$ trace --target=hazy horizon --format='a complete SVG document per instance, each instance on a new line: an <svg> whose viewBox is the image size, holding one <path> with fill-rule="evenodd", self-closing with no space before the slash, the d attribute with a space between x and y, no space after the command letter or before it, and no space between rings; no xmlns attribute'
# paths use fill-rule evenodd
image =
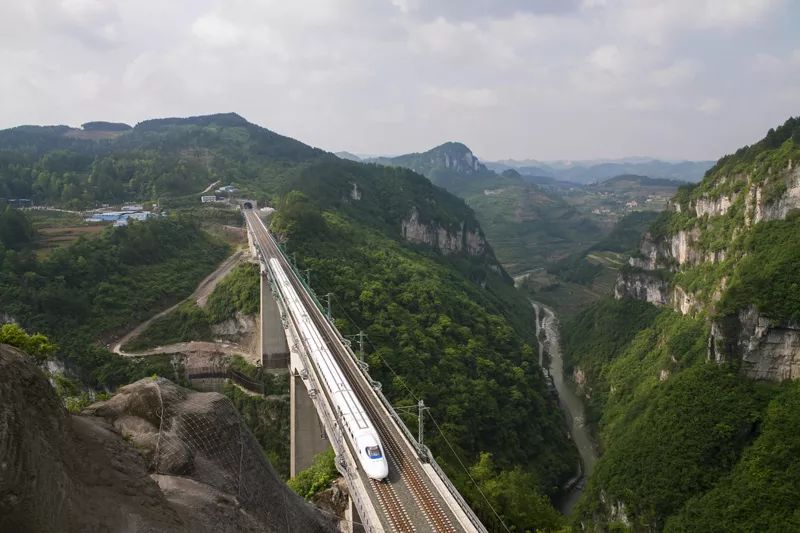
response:
<svg viewBox="0 0 800 533"><path fill-rule="evenodd" d="M301 1L296 2L221 0L128 3L96 0L33 1L0 5L0 40L4 67L0 82L5 97L0 105L0 128L27 124L78 124L99 119L133 124L151 118L198 115L234 110L250 121L325 150L375 154L421 152L449 140L462 141L485 161L535 159L540 161L618 159L640 154L662 160L714 160L762 137L767 130L800 113L800 4L783 0L625 0L505 1L471 0Z"/></svg>

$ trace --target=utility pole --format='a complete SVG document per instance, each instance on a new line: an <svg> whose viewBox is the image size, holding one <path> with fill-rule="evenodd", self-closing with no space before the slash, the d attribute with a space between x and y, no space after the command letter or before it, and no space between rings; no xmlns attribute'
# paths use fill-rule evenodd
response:
<svg viewBox="0 0 800 533"><path fill-rule="evenodd" d="M305 273L306 280L306 284L310 289L311 287L311 276L310 278L311 273L311 269L309 268L302 271Z"/></svg>
<svg viewBox="0 0 800 533"><path fill-rule="evenodd" d="M424 436L424 411L429 408L424 405L424 402L421 398L418 402L418 440L419 450L418 450L420 458L424 461L427 461L427 456L423 440Z"/></svg>
<svg viewBox="0 0 800 533"><path fill-rule="evenodd" d="M358 339L359 349L358 353L359 359L362 363L364 360L364 341L367 336L363 331L358 331L360 332L356 335Z"/></svg>
<svg viewBox="0 0 800 533"><path fill-rule="evenodd" d="M334 294L330 292L323 297L326 299L326 314L328 321L332 321L331 304L331 296Z"/></svg>

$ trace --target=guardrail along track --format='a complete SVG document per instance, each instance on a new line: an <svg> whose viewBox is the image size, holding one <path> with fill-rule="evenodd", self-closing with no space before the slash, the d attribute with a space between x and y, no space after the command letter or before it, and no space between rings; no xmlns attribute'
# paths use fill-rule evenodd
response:
<svg viewBox="0 0 800 533"><path fill-rule="evenodd" d="M339 335L325 317L268 233L264 231L263 239L257 239L264 245L269 256L277 258L326 344L345 374L353 390L368 413L379 434L390 468L390 479L386 482L370 482L372 487L394 530L400 532L416 532L415 528L407 510L403 506L392 483L399 481L408 491L426 522L426 530L447 533L459 531L423 478L423 473L417 458L406 443L400 442L399 431L384 420L387 416L366 383L364 377L356 367L355 362L341 342Z"/></svg>

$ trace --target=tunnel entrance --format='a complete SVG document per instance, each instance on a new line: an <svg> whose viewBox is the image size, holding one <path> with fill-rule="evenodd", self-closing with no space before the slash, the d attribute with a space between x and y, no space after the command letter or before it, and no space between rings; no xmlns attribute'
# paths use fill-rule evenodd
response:
<svg viewBox="0 0 800 533"><path fill-rule="evenodd" d="M252 203L250 202L244 202L243 204L243 208L246 209L252 209L253 207Z"/></svg>

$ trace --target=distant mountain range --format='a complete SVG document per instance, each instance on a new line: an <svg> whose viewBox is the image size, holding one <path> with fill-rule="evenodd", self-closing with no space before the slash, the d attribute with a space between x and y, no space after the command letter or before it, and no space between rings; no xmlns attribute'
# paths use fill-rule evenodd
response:
<svg viewBox="0 0 800 533"><path fill-rule="evenodd" d="M715 161L686 161L672 162L643 157L635 157L615 160L565 161L544 162L529 160L520 161L508 160L486 163L487 168L500 172L513 168L523 175L550 177L562 181L568 181L583 184L597 183L619 175L640 175L652 178L662 178L690 182L698 182L709 168L714 165Z"/></svg>
<svg viewBox="0 0 800 533"><path fill-rule="evenodd" d="M550 186L583 185L601 182L620 175L634 175L696 183L714 165L715 161L665 161L647 157L632 157L616 159L600 159L577 161L502 160L493 162L481 162L467 146L458 142L448 142L424 152L393 156L358 156L349 152L336 152L337 156L343 159L409 168L426 176L438 185L450 188L461 178L488 177L495 173L511 177L504 172L513 169L524 181Z"/></svg>
<svg viewBox="0 0 800 533"><path fill-rule="evenodd" d="M648 187L654 188L658 187L671 189L675 189L687 183L686 181L666 178L652 178L647 176L631 175L619 175L595 184L591 184L588 189L611 190L633 186Z"/></svg>
<svg viewBox="0 0 800 533"><path fill-rule="evenodd" d="M341 152L336 152L335 155L341 159L359 162L363 161L362 160L359 156L356 155L346 151L339 151Z"/></svg>

